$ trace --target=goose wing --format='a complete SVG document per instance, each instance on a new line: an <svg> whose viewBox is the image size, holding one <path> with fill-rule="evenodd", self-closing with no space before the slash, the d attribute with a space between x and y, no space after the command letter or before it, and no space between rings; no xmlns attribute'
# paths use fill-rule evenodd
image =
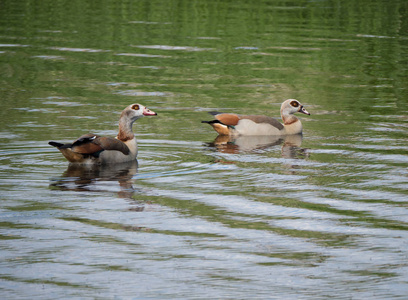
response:
<svg viewBox="0 0 408 300"><path fill-rule="evenodd" d="M243 115L239 117L241 118L239 119L248 119L258 124L263 124L261 123L269 124L275 127L279 130L282 130L284 127L284 125L274 118L262 115Z"/></svg>
<svg viewBox="0 0 408 300"><path fill-rule="evenodd" d="M119 140L115 138L107 137L103 137L90 133L81 136L69 146L71 147L72 151L83 154L93 155L97 155L101 152L105 150L114 150L119 151L126 155L128 155L130 151L126 144Z"/></svg>
<svg viewBox="0 0 408 300"><path fill-rule="evenodd" d="M236 114L228 113L219 113L214 116L216 120L217 120L223 124L226 125L230 126L234 126L237 125L240 119L240 116Z"/></svg>
<svg viewBox="0 0 408 300"><path fill-rule="evenodd" d="M283 124L278 121L277 119L270 117L262 115L240 115L228 113L216 113L214 112L210 114L212 114L216 117L214 118L223 124L230 126L236 126L240 120L247 119L248 119L258 124L260 124L264 123L269 124L275 127L279 130L281 130L284 128Z"/></svg>

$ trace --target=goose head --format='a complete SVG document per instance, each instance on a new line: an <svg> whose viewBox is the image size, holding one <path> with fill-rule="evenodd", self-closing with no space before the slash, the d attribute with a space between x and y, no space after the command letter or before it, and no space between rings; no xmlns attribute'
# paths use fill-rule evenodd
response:
<svg viewBox="0 0 408 300"><path fill-rule="evenodd" d="M140 104L132 104L127 107L124 110L121 115L121 119L124 119L131 123L144 116L154 116L158 114L154 112L144 106Z"/></svg>
<svg viewBox="0 0 408 300"><path fill-rule="evenodd" d="M289 99L285 101L284 101L281 106L281 115L283 122L284 120L284 125L290 125L298 121L297 117L293 115L298 112L308 115L310 115L310 114L297 99Z"/></svg>
<svg viewBox="0 0 408 300"><path fill-rule="evenodd" d="M298 112L308 115L310 115L310 114L298 100L294 99L289 99L285 101L284 101L281 106L281 114L284 115L290 115L295 113Z"/></svg>
<svg viewBox="0 0 408 300"><path fill-rule="evenodd" d="M158 114L148 109L144 106L140 104L131 104L122 111L119 121L119 132L117 138L122 141L126 141L134 139L134 135L132 130L132 126L135 121L140 118L144 116L154 116Z"/></svg>

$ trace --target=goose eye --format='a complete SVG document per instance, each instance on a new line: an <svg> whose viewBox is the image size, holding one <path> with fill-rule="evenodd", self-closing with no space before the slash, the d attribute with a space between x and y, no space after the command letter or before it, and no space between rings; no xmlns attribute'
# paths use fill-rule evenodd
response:
<svg viewBox="0 0 408 300"><path fill-rule="evenodd" d="M131 108L134 110L139 110L139 108L140 108L138 104L134 104Z"/></svg>
<svg viewBox="0 0 408 300"><path fill-rule="evenodd" d="M290 106L297 107L299 106L299 103L296 101L292 101L290 104L292 105Z"/></svg>

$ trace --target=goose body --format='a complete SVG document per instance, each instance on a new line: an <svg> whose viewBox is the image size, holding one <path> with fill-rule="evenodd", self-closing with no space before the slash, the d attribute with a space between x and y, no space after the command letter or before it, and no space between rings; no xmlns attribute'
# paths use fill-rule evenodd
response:
<svg viewBox="0 0 408 300"><path fill-rule="evenodd" d="M98 164L121 163L135 160L138 152L137 141L132 129L133 122L144 116L150 116L157 115L156 113L139 104L132 104L125 108L122 113L119 120L119 131L116 138L110 137L103 137L92 133L84 134L72 143L65 144L57 142L50 141L49 144L57 148L69 162L83 164Z"/></svg>
<svg viewBox="0 0 408 300"><path fill-rule="evenodd" d="M219 135L240 136L265 135L275 135L273 136L300 134L302 133L302 126L301 122L293 113L299 112L305 114L310 115L300 102L294 99L288 99L281 104L281 115L283 122L283 124L274 118L262 115L241 115L229 113L223 113L213 112L210 114L214 115L215 120L209 121L203 121L201 122L210 124Z"/></svg>

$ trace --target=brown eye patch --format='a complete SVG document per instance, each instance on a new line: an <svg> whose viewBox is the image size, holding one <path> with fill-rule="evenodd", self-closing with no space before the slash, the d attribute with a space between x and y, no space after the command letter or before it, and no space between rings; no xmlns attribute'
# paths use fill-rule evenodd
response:
<svg viewBox="0 0 408 300"><path fill-rule="evenodd" d="M139 110L139 108L140 108L138 104L134 104L134 106L133 104L131 108L135 110Z"/></svg>
<svg viewBox="0 0 408 300"><path fill-rule="evenodd" d="M296 101L292 101L291 103L290 101L290 105L294 107L298 107L299 105L300 104Z"/></svg>

